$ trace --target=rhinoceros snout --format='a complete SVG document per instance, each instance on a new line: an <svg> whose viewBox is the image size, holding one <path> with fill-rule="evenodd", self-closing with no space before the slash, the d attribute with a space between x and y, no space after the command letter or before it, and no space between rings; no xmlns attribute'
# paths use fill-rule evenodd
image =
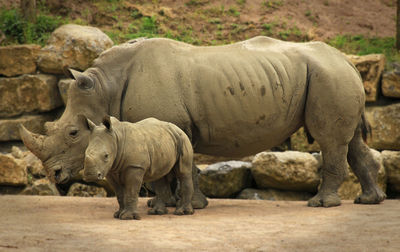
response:
<svg viewBox="0 0 400 252"><path fill-rule="evenodd" d="M100 172L95 172L93 173L84 173L83 176L83 180L87 182L94 182L98 180L102 180L104 177L104 175Z"/></svg>
<svg viewBox="0 0 400 252"><path fill-rule="evenodd" d="M55 180L57 184L62 184L66 183L69 179L70 175L63 171L63 170L60 166L58 169L57 167L54 171Z"/></svg>

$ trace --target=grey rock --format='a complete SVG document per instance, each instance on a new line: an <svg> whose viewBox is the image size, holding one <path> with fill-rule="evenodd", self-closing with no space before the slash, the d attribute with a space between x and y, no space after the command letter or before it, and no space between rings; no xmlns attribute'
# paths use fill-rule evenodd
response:
<svg viewBox="0 0 400 252"><path fill-rule="evenodd" d="M254 179L259 189L271 189L269 188L296 191L316 192L320 181L320 177L318 173L319 163L311 154L294 151L287 151L285 152L262 152L256 155L252 162L253 166L251 170Z"/></svg>
<svg viewBox="0 0 400 252"><path fill-rule="evenodd" d="M383 161L387 174L387 184L391 191L399 193L400 191L400 151L383 151L382 154Z"/></svg>
<svg viewBox="0 0 400 252"><path fill-rule="evenodd" d="M62 105L62 100L58 91L57 84L57 77L50 75L39 74L37 75L24 75L19 77L7 78L0 78L0 117L12 117L28 112L44 112L52 110Z"/></svg>
<svg viewBox="0 0 400 252"><path fill-rule="evenodd" d="M200 189L205 195L209 197L224 198L234 197L238 193L245 188L251 185L251 174L250 170L251 166L252 166L250 162L234 161L230 161L226 162L222 162L210 165L199 173L199 185Z"/></svg>
<svg viewBox="0 0 400 252"><path fill-rule="evenodd" d="M40 51L38 59L38 65L40 70L46 73L62 74L64 66L67 66L75 69L84 70L91 66L93 60L99 56L101 52L111 47L113 43L111 39L107 35L97 28L88 26L84 26L72 24L66 24L55 30L52 34L47 45Z"/></svg>
<svg viewBox="0 0 400 252"><path fill-rule="evenodd" d="M35 73L37 67L36 62L39 52L41 48L39 45L13 45L9 46L0 46L0 75L3 75L9 77L18 75Z"/></svg>
<svg viewBox="0 0 400 252"><path fill-rule="evenodd" d="M283 201L305 201L309 199L313 196L311 193L305 192L292 191L288 191L273 189L268 189L262 190L260 189L246 188L236 197L239 199L262 200Z"/></svg>
<svg viewBox="0 0 400 252"><path fill-rule="evenodd" d="M90 197L106 197L107 195L107 193L105 189L100 187L89 185L79 183L75 183L73 184L72 184L68 191L67 196L71 196Z"/></svg>

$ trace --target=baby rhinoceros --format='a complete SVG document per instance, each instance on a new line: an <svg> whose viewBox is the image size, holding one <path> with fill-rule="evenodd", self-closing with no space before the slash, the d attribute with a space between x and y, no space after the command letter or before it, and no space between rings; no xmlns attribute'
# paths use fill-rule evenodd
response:
<svg viewBox="0 0 400 252"><path fill-rule="evenodd" d="M136 123L122 122L113 117L105 117L101 126L97 126L87 118L87 125L91 132L88 146L85 153L84 170L83 180L90 182L103 179L105 176L115 190L119 205L119 210L115 212L114 217L122 219L140 219L137 210L138 194L143 182L154 182L153 184L156 195L161 195L165 187L163 183L165 176L175 175L181 185L179 192L180 199L174 213L180 215L193 214L193 208L191 204L193 189L192 173L193 151L191 143L186 134L179 128L171 123L160 121L154 118L149 118ZM167 214L165 203L160 200L154 200L153 208L149 210L149 214Z"/></svg>

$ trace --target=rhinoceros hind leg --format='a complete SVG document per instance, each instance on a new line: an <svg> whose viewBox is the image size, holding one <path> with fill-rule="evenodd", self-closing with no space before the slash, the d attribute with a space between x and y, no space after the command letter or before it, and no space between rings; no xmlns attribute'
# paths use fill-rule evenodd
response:
<svg viewBox="0 0 400 252"><path fill-rule="evenodd" d="M176 200L173 194L172 193L170 185L169 175L168 175L154 182L152 182L152 186L155 192L156 196L151 199L150 198L147 202L148 207L149 207L153 208L156 204L157 202L162 201L166 207L175 207L176 205Z"/></svg>
<svg viewBox="0 0 400 252"><path fill-rule="evenodd" d="M361 204L377 204L381 202L386 198L386 194L380 189L376 182L380 165L373 157L372 153L368 147L364 142L362 138L361 124L356 128L355 134L353 138L349 144L349 151L347 157L348 162L354 173L359 180L362 188L362 194L355 199L354 203Z"/></svg>
<svg viewBox="0 0 400 252"><path fill-rule="evenodd" d="M208 201L206 197L201 191L199 188L198 180L198 176L199 170L193 163L192 169L192 173L193 185L194 191L192 199L192 205L194 209L201 209L205 208L208 204Z"/></svg>
<svg viewBox="0 0 400 252"><path fill-rule="evenodd" d="M193 186L192 169L193 171L192 159L182 155L177 165L174 167L177 178L179 182L179 186L177 192L179 198L176 209L174 214L179 215L189 215L194 213L192 205L192 201L194 189Z"/></svg>
<svg viewBox="0 0 400 252"><path fill-rule="evenodd" d="M312 198L308 201L308 206L317 207L323 206L324 207L331 207L340 205L341 203L340 197L338 196L337 191L347 175L346 171L347 164L346 159L347 149L347 145L339 145L335 148L334 144L327 147L321 146L322 150L323 159L322 174L322 183L318 192L317 195Z"/></svg>

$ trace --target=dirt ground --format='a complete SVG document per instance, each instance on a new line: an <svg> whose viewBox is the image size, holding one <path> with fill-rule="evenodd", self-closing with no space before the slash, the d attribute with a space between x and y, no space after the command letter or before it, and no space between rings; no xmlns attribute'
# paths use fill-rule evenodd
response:
<svg viewBox="0 0 400 252"><path fill-rule="evenodd" d="M147 216L146 198L140 198L139 209L143 219L136 221L123 221L112 218L112 214L117 206L115 198L44 197L40 196L0 196L0 251L177 251L400 251L400 200L387 200L381 205L356 205L346 200L341 206L332 208L308 208L305 202L289 202L211 199L207 209L197 210L193 216L175 216L170 208L170 214L162 216Z"/></svg>

